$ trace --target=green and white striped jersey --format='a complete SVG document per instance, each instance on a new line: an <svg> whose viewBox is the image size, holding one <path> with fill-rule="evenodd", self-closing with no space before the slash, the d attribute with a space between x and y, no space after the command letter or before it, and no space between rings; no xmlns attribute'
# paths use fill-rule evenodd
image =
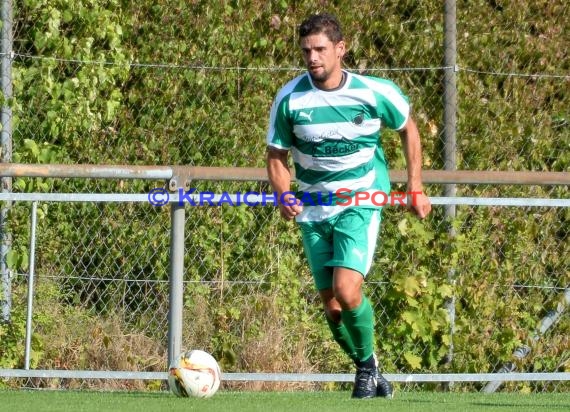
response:
<svg viewBox="0 0 570 412"><path fill-rule="evenodd" d="M406 125L410 110L408 99L391 80L359 75L345 71L346 80L343 86L337 89L325 91L315 87L308 73L299 76L289 82L279 91L272 105L266 143L271 147L291 151L299 189L304 195L308 193L324 201L316 201L313 206L305 202L303 212L295 218L300 222L322 221L342 211L345 206L336 204L336 194L339 189L349 189L354 192L366 191L371 192L381 191L388 194L390 190L388 167L380 141L380 131L384 126L398 131Z"/></svg>

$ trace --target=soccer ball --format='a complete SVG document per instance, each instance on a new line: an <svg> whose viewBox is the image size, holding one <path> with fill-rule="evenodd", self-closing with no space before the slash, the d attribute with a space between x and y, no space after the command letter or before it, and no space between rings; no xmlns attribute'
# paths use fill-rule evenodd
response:
<svg viewBox="0 0 570 412"><path fill-rule="evenodd" d="M169 372L168 381L170 390L176 395L180 397L191 397L208 398L214 395L220 386L221 372L218 364L215 358L205 351L199 350L192 350L181 353L169 366Z"/></svg>

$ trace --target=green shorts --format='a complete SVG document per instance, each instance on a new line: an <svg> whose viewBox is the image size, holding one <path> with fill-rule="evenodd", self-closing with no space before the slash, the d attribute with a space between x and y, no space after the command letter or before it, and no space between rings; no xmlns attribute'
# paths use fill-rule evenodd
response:
<svg viewBox="0 0 570 412"><path fill-rule="evenodd" d="M381 209L365 208L347 208L347 209L327 220L320 222L307 222L299 223L301 230L304 249L315 284L316 288L320 290L331 288L333 279L333 267L345 267L359 272L365 277L370 269L375 251L381 218Z"/></svg>

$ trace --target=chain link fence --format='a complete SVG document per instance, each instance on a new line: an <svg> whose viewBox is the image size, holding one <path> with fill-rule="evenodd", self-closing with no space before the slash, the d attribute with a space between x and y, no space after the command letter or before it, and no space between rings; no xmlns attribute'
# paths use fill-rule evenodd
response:
<svg viewBox="0 0 570 412"><path fill-rule="evenodd" d="M387 208L380 248L366 285L377 315L377 345L381 360L387 373L486 373L495 371L544 372L566 371L568 367L568 284L569 280L568 208L529 207L525 208L460 206L455 224L459 235L450 243L442 208L437 206L434 215L421 224L399 208ZM39 204L35 262L36 275L31 366L38 369L140 371L163 371L166 364L168 285L169 216L165 210L145 204L43 202ZM353 368L330 339L303 255L295 226L281 221L274 207L187 207L184 289L183 347L203 348L215 354L226 372L350 373ZM21 322L25 313L28 276L21 272L13 278L13 322ZM36 379L23 384L71 387L92 386L94 382L75 379ZM567 383L505 383L512 390L567 390ZM455 298L455 328L451 332L445 309L445 298ZM157 388L157 382L103 382L98 385ZM14 250L29 251L29 235L15 239ZM24 218L29 215L29 204L17 202L13 209ZM129 215L129 228L114 223ZM450 267L455 271L455 281L447 279ZM455 384L483 389L483 384ZM554 323L544 327L549 315Z"/></svg>
<svg viewBox="0 0 570 412"><path fill-rule="evenodd" d="M3 74L9 61L14 91L3 90L3 120L9 114L12 162L25 163L113 164L263 167L268 110L275 93L289 79L303 71L295 29L308 12L324 10L322 2L220 2L220 8L207 2L34 1L13 4L11 53L3 52ZM561 207L499 207L458 206L452 218L440 207L421 225L397 207L386 210L379 250L366 287L376 307L379 356L387 373L492 372L500 371L569 372L569 326L566 294L570 284L569 209ZM569 22L563 1L503 2L481 0L457 4L457 67L443 66L445 10L438 2L393 1L353 3L342 0L329 8L341 18L348 44L347 67L358 72L392 78L410 97L423 141L425 170L444 168L443 81L446 70L457 71L457 168L475 170L568 171L570 163ZM35 261L37 272L31 366L40 369L163 371L166 363L170 210L139 203L40 202ZM272 207L187 207L183 346L204 348L216 354L225 372L351 372L350 365L330 339L306 266L295 227L281 221ZM11 323L20 326L7 335L0 367L21 367L29 261L29 203L3 203L11 208L3 226L12 237L7 262L11 272ZM14 192L69 193L147 193L153 188L166 186L163 181L46 178L15 178L2 186ZM458 196L568 198L568 186L458 185ZM22 380L19 385L69 387L84 386L161 388L162 382L39 379ZM271 191L265 182L198 182L191 182L198 192ZM387 131L382 141L393 170L405 168L398 135ZM529 391L568 390L568 382L510 382L500 388ZM428 185L429 195L442 195L443 185ZM483 383L455 385L490 389ZM551 314L556 322L544 329Z"/></svg>

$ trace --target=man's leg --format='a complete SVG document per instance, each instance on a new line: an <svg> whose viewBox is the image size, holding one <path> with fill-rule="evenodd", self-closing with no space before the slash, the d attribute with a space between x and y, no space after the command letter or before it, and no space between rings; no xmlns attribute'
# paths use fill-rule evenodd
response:
<svg viewBox="0 0 570 412"><path fill-rule="evenodd" d="M363 273L367 273L371 265L380 221L380 211L365 210L346 213L345 218L314 224L300 224L305 253L317 288L324 305L327 323L335 340L356 364L358 369L353 396L357 397L386 396L386 390L380 390L380 383L387 384L391 396L391 386L378 372L376 359L373 355L374 332L373 310L367 299L363 299L361 288L363 281ZM338 240L333 246L333 229ZM349 262L346 268L338 262ZM354 341L355 336L358 343L358 351ZM367 384L367 389L362 391L363 384Z"/></svg>
<svg viewBox="0 0 570 412"><path fill-rule="evenodd" d="M323 303L326 320L333 337L343 350L353 361L357 360L353 343L349 334L341 320L341 308L339 304L335 299L332 287L333 277L333 268L325 265L333 257L333 250L331 237L330 226L326 223L315 224L300 224L304 249L314 281L316 287Z"/></svg>
<svg viewBox="0 0 570 412"><path fill-rule="evenodd" d="M368 209L350 209L342 213L334 225L333 233L334 245L334 256L327 264L334 266L333 277L333 291L335 299L341 308L341 318L351 339L355 349L357 371L353 393L353 397L362 398L377 396L391 397L392 391L390 384L380 375L374 351L374 313L369 301L362 293L362 286L365 278L371 266L379 230L380 220L380 211Z"/></svg>
<svg viewBox="0 0 570 412"><path fill-rule="evenodd" d="M338 302L335 298L332 288L330 288L319 291L324 307L327 323L332 333L334 339L348 356L355 362L358 360L357 354L351 337L346 327L341 318L341 308Z"/></svg>
<svg viewBox="0 0 570 412"><path fill-rule="evenodd" d="M362 295L362 290L363 276L357 271L342 267L335 267L333 277L333 289L334 295L341 309L340 315L354 346L356 354L356 360L357 365L363 365L372 358L374 341L374 317L373 310L367 298Z"/></svg>
<svg viewBox="0 0 570 412"><path fill-rule="evenodd" d="M362 273L343 267L335 267L333 281L333 288L335 296L341 307L341 318L354 345L356 356L355 362L357 370L352 396L356 398L366 398L375 397L377 392L377 369L373 353L374 337L374 327L373 310L368 300L362 294L361 288L363 281Z"/></svg>

